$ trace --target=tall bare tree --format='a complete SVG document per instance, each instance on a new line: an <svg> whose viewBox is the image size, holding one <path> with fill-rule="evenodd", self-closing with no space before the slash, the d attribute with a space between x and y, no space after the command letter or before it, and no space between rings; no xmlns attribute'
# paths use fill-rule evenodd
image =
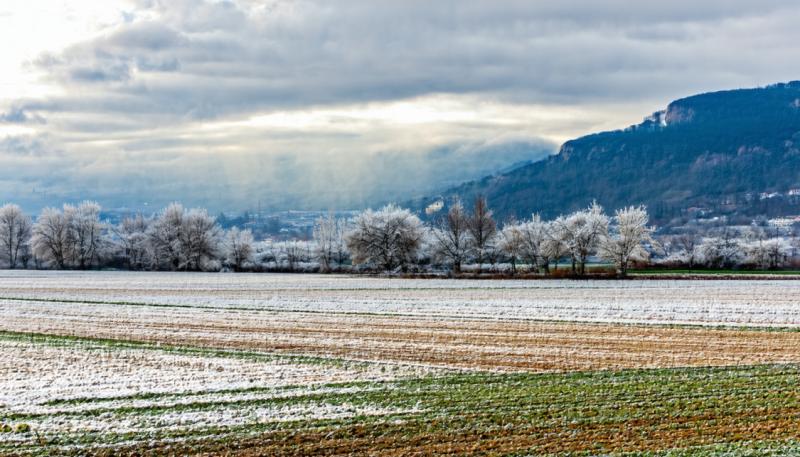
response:
<svg viewBox="0 0 800 457"><path fill-rule="evenodd" d="M333 213L329 213L327 216L318 218L313 229L313 237L315 244L316 257L319 262L321 271L326 272L331 272L334 263L341 267L347 257L347 251L345 238L347 223L344 219L334 217Z"/></svg>
<svg viewBox="0 0 800 457"><path fill-rule="evenodd" d="M493 217L492 211L488 207L486 198L482 196L477 196L474 203L473 211L468 221L468 228L478 265L479 271L489 249L491 249L491 244L494 239L497 232L497 225Z"/></svg>
<svg viewBox="0 0 800 457"><path fill-rule="evenodd" d="M470 239L469 234L470 220L459 199L454 199L446 215L442 216L437 222L431 233L433 237L435 254L438 257L445 259L453 265L453 272L457 274L461 273L462 263L465 261L471 250Z"/></svg>

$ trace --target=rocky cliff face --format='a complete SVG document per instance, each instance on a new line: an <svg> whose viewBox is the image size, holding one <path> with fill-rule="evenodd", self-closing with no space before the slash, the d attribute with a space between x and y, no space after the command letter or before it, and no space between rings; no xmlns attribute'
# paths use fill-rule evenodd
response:
<svg viewBox="0 0 800 457"><path fill-rule="evenodd" d="M674 125L689 122L691 122L694 117L695 111L691 108L674 103L669 106L664 115L664 126Z"/></svg>

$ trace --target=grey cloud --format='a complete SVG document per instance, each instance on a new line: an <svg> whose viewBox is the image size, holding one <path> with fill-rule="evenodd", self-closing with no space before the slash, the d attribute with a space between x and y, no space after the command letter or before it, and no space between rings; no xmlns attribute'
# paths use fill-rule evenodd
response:
<svg viewBox="0 0 800 457"><path fill-rule="evenodd" d="M0 151L16 155L20 154L25 155L29 155L33 153L37 153L42 149L40 144L28 137L12 136L8 136L0 140Z"/></svg>
<svg viewBox="0 0 800 457"><path fill-rule="evenodd" d="M180 64L177 58L169 58L165 60L155 60L139 57L136 61L136 67L141 70L147 72L174 72L180 70Z"/></svg>
<svg viewBox="0 0 800 457"><path fill-rule="evenodd" d="M312 204L314 195L325 194L314 183L331 182L345 190L335 198L342 204L365 200L367 192L384 198L411 188L410 181L436 178L441 167L453 167L459 150L470 164L465 175L447 175L454 181L510 164L520 157L538 156L553 146L510 142L505 146L477 147L471 138L455 146L449 136L441 150L359 151L345 135L366 135L370 132L330 134L330 146L323 150L299 145L316 132L264 133L285 146L276 151L262 146L255 137L192 138L191 125L211 120L242 119L254 114L451 94L511 104L562 107L647 105L640 115L656 110L672 99L702 91L760 85L799 77L800 60L793 58L800 35L800 7L792 0L727 0L647 2L581 0L556 2L520 0L465 0L383 2L347 0L332 2L309 0L261 2L255 1L138 0L115 30L33 62L64 93L41 100L19 100L0 118L1 122L29 122L46 115L48 133L80 156L73 169L77 175L90 175L114 202L139 193L182 199L180 192L197 193L198 198L219 199L219 189L200 192L188 182L221 180L241 199L264 189L278 201ZM341 163L365 163L345 179L324 174ZM583 119L564 119L564 125L579 133L595 124ZM87 189L58 173L61 192ZM229 158L224 151L249 143L254 150ZM392 169L403 170L396 182L386 178ZM485 130L486 141L507 132ZM158 129L181 131L184 135L169 137ZM102 173L114 175L124 187ZM113 144L94 146L112 138Z"/></svg>
<svg viewBox="0 0 800 457"><path fill-rule="evenodd" d="M127 25L117 32L102 40L103 46L108 49L112 49L116 48L122 51L133 51L156 52L175 47L181 44L184 41L180 34L166 24L148 21L146 22L133 22Z"/></svg>
<svg viewBox="0 0 800 457"><path fill-rule="evenodd" d="M334 4L310 2L274 2L260 9L249 3L178 1L141 3L159 14L158 19L122 24L117 32L70 48L59 57L39 60L62 84L109 83L108 90L152 99L152 103L138 103L138 108L152 112L170 111L179 119L205 119L237 113L325 104L394 99L434 93L484 93L524 102L551 103L580 103L588 100L633 99L645 96L657 101L709 86L751 85L769 82L747 67L773 65L787 69L783 74L800 71L800 63L767 61L767 57L744 63L730 59L742 50L720 42L739 25L728 23L768 17L771 25L785 16L800 20L800 12L791 1L769 0L756 4L742 1L672 2L575 1L558 3L518 1L492 2L390 2L345 1ZM173 78L143 82L131 77L133 67L143 73L172 72ZM757 53L777 43L741 40ZM788 31L774 40L796 41L800 33Z"/></svg>
<svg viewBox="0 0 800 457"><path fill-rule="evenodd" d="M82 67L72 68L69 73L71 79L75 81L90 82L99 82L122 81L130 79L130 67L125 64L115 64L103 68L99 67Z"/></svg>
<svg viewBox="0 0 800 457"><path fill-rule="evenodd" d="M0 123L19 124L33 123L36 124L43 124L47 122L41 115L28 112L24 107L18 106L14 106L6 112L0 112Z"/></svg>

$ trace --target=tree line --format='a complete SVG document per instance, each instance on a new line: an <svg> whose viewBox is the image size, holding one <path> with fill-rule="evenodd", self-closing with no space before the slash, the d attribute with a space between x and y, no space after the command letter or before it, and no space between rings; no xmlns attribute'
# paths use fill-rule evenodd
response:
<svg viewBox="0 0 800 457"><path fill-rule="evenodd" d="M91 201L43 210L34 221L15 204L0 206L0 264L7 268L68 269L113 268L160 271L293 271L412 272L449 271L454 274L491 272L551 274L559 270L575 276L586 276L589 260L598 260L613 266L617 274L624 277L631 266L652 264L669 267L754 268L783 268L795 259L797 246L785 237L771 237L755 229L743 233L727 229L713 236L681 235L656 239L644 206L625 207L608 216L598 204L547 221L535 214L529 219L498 224L484 198L478 197L468 211L459 200L452 201L445 212L427 224L411 211L390 204L378 210L367 210L350 219L336 218L331 214L317 219L311 240L256 242L250 230L235 227L224 231L204 208L188 209L175 202L152 216L132 215L113 225L101 220L101 206Z"/></svg>

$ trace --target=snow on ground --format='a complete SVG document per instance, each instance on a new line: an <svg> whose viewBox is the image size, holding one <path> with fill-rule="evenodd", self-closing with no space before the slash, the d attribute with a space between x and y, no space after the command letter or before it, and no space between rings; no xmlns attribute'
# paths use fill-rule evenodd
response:
<svg viewBox="0 0 800 457"><path fill-rule="evenodd" d="M322 403L272 404L271 400L311 394L338 393L359 394L370 387L326 387L327 384L357 381L383 381L429 373L426 369L376 364L340 364L264 356L219 355L203 352L185 354L166 351L153 347L134 348L58 340L54 342L8 338L0 340L0 417L23 417L23 421L41 434L98 432L102 433L229 426L317 418L340 418L360 414L387 414L391 412L350 405L334 405ZM9 433L0 435L0 441L20 438Z"/></svg>
<svg viewBox="0 0 800 457"><path fill-rule="evenodd" d="M89 272L9 272L0 272L0 298L25 298L172 305L199 307L297 311L396 314L432 316L645 323L737 324L779 326L800 326L800 281L744 280L660 280L636 281L504 280L500 281L397 279L328 275Z"/></svg>
<svg viewBox="0 0 800 457"><path fill-rule="evenodd" d="M547 370L769 363L797 361L795 332L720 332L593 324L531 323L535 321L586 321L620 323L687 323L709 325L800 326L800 281L718 280L577 281L561 280L522 281L416 280L327 275L2 271L0 277L0 331L37 333L195 346L194 350L175 349L0 333L0 417L11 418L11 424L24 422L43 435L201 430L208 427L402 413L348 401L371 388L370 382L433 374L432 366L466 369ZM311 360L242 352L236 357L206 347L374 361L370 363ZM0 443L32 441L32 434L0 433ZM348 394L346 403L315 400L309 394ZM358 386L329 384L365 380Z"/></svg>

